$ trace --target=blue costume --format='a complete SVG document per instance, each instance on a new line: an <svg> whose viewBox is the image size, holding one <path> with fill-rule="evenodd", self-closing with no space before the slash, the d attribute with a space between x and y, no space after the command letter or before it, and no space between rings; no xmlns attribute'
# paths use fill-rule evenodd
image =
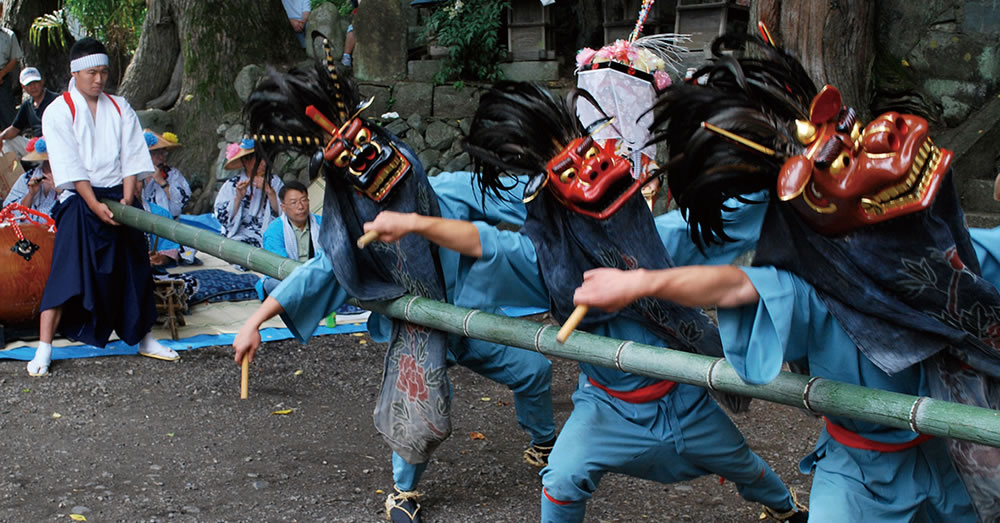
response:
<svg viewBox="0 0 1000 523"><path fill-rule="evenodd" d="M756 384L767 383L777 376L784 361L807 361L811 375L912 395L928 395L928 389L922 366L915 365L891 375L879 369L860 352L811 286L794 274L771 267L743 268L760 295L759 303L734 309L719 309L720 331L728 360L745 381ZM818 521L853 521L861 515L874 521L911 521L919 516L935 521L975 521L976 515L964 486L949 458L943 440L933 439L912 448L890 452L852 448L837 441L824 428L813 453L801 461L800 470L804 473L814 472L812 493L810 497L810 516ZM920 437L913 432L840 417L831 417L830 422L870 440L892 444L906 443Z"/></svg>
<svg viewBox="0 0 1000 523"><path fill-rule="evenodd" d="M658 399L637 403L613 396L603 388L625 393L656 387L659 380L583 363L578 388L573 397L574 406L543 472L542 521L582 521L587 500L592 496L605 472L617 472L665 483L684 481L714 472L736 483L743 498L786 511L793 505L788 490L768 465L748 448L742 434L704 389L679 383ZM477 265L509 277L496 279L494 286L522 305L545 306L549 301L548 292L539 275L535 247L525 235L478 225L483 254ZM728 233L742 243L727 245L705 256L686 240L686 223L677 211L655 219L657 232L664 244L672 247L671 254L687 263L725 263L754 243L764 205L743 206ZM587 330L595 334L663 346L664 341L638 322L622 316Z"/></svg>
<svg viewBox="0 0 1000 523"><path fill-rule="evenodd" d="M518 422L532 436L532 443L548 442L555 437L550 388L552 364L540 354L473 339L453 339L449 347L449 364L456 363L509 387L513 390ZM297 269L277 287L271 295L284 309L282 317L288 327L300 341L305 342L323 317L348 299L348 293L337 283L329 257L321 249L315 257ZM504 269L495 267L489 270L450 250L440 249L440 259L449 301L457 305L498 313L503 305L520 305L532 300L526 298L504 303L496 302L492 293L497 289L488 283L506 275L497 273ZM486 209L482 210L482 199L473 193L470 173L443 173L429 179L440 204L441 216L448 218L482 220L520 224L524 218L523 206L487 199ZM393 452L393 473L396 484L401 491L414 490L427 463L410 464ZM391 319L373 313L368 322L368 328L374 340L381 342L387 340L392 327Z"/></svg>

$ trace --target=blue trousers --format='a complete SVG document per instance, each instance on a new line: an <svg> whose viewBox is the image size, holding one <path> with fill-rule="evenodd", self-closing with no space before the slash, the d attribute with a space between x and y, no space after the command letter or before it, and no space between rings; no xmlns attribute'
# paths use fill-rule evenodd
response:
<svg viewBox="0 0 1000 523"><path fill-rule="evenodd" d="M573 396L574 409L562 430L550 456L548 466L542 470L541 518L543 522L583 522L587 502L594 494L602 477L610 471L664 483L685 481L709 474L717 474L735 483L741 496L750 501L761 503L780 511L791 510L792 503L789 491L767 463L749 449L743 436L730 419L702 388L680 384L660 400L639 404L629 403L612 397L588 382L585 375L581 374L579 387Z"/></svg>
<svg viewBox="0 0 1000 523"><path fill-rule="evenodd" d="M961 523L977 521L977 517L961 479L951 462L945 442L937 438L928 441L914 448L898 452L887 453L849 448L834 441L824 429L813 453L802 460L800 467L803 473L814 472L810 501L810 521L861 521L902 522L919 521Z"/></svg>
<svg viewBox="0 0 1000 523"><path fill-rule="evenodd" d="M541 354L484 341L465 338L448 354L450 360L494 381L505 385L512 390L518 423L531 437L533 443L547 442L555 437L555 427L550 386L552 373L551 362ZM393 477L397 487L404 491L415 490L422 474L426 468L426 463L410 464L393 452Z"/></svg>

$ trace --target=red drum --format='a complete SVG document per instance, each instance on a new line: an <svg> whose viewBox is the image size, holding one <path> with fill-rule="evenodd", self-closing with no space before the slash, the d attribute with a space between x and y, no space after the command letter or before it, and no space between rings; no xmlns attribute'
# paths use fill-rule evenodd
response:
<svg viewBox="0 0 1000 523"><path fill-rule="evenodd" d="M55 235L48 226L22 221L17 224L25 239L38 246L28 259L12 249L19 240L12 224L0 220L0 324L9 325L18 325L29 324L38 320L42 296L50 270Z"/></svg>

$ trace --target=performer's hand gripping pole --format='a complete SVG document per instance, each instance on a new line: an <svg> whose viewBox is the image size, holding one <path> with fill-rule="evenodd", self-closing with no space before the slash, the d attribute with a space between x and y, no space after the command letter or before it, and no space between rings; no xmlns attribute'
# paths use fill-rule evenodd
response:
<svg viewBox="0 0 1000 523"><path fill-rule="evenodd" d="M571 314L556 335L556 340L560 343L564 343L571 333L576 328L587 313L589 309L589 307L585 305L578 305Z"/></svg>
<svg viewBox="0 0 1000 523"><path fill-rule="evenodd" d="M368 244L376 240L379 235L378 231L372 230L363 234L357 241L357 248L361 249L365 248Z"/></svg>

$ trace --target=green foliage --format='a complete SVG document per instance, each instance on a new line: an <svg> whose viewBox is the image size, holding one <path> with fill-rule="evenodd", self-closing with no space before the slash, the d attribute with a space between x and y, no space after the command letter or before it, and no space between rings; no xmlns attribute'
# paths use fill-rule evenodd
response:
<svg viewBox="0 0 1000 523"><path fill-rule="evenodd" d="M62 9L39 17L34 20L29 33L29 39L36 45L40 45L43 34L47 35L48 44L65 47L68 42L68 14L79 21L87 34L103 41L112 52L118 51L126 55L131 55L138 46L139 37L146 13L146 0L64 0Z"/></svg>
<svg viewBox="0 0 1000 523"><path fill-rule="evenodd" d="M101 40L108 46L109 50L116 49L130 55L137 48L142 25L145 19L146 11L146 0L64 0L64 9L69 11L74 17L78 19L89 35Z"/></svg>
<svg viewBox="0 0 1000 523"><path fill-rule="evenodd" d="M503 78L498 64L505 56L505 49L500 45L499 32L503 9L510 6L506 0L453 0L436 6L428 18L424 31L424 39L449 48L449 54L441 70L435 77L436 83L440 84L452 78L488 81L492 82Z"/></svg>
<svg viewBox="0 0 1000 523"><path fill-rule="evenodd" d="M350 0L310 0L311 7L314 9L323 4L328 3L332 4L337 8L338 12L341 16L346 16L350 15L354 8Z"/></svg>
<svg viewBox="0 0 1000 523"><path fill-rule="evenodd" d="M46 42L53 47L65 47L67 43L67 37L69 33L67 24L62 8L52 13L40 16L35 19L32 24L29 31L29 39L34 46L41 46L43 33L47 36Z"/></svg>

